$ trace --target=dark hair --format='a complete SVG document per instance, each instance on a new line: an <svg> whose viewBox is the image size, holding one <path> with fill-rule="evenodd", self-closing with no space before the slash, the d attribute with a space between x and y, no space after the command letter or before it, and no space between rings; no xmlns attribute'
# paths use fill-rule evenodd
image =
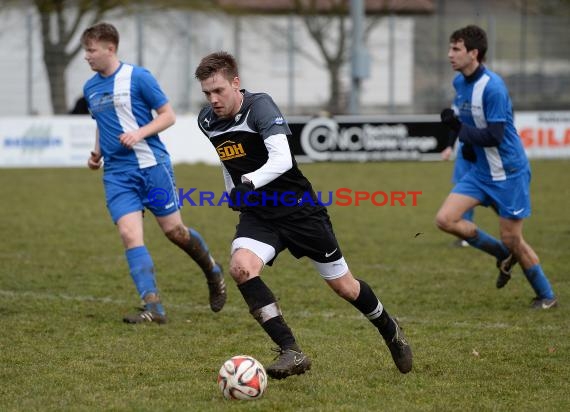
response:
<svg viewBox="0 0 570 412"><path fill-rule="evenodd" d="M83 33L80 40L82 45L86 46L89 41L102 41L109 42L115 45L115 48L118 49L119 39L119 34L116 28L111 24L103 22L91 26L86 29Z"/></svg>
<svg viewBox="0 0 570 412"><path fill-rule="evenodd" d="M450 42L456 43L462 40L468 52L477 48L478 54L477 59L480 63L484 60L488 45L486 32L481 28L475 25L469 25L457 30L450 35Z"/></svg>
<svg viewBox="0 0 570 412"><path fill-rule="evenodd" d="M234 78L239 76L238 71L238 65L236 59L230 54L223 51L219 51L210 54L202 58L202 59L195 71L195 77L200 81L206 80L215 74L221 72L223 76L231 82Z"/></svg>

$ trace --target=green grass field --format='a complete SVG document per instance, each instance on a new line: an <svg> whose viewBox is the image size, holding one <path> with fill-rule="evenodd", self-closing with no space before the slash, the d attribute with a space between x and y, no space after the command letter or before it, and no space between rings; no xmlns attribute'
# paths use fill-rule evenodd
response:
<svg viewBox="0 0 570 412"><path fill-rule="evenodd" d="M150 214L145 221L146 241L155 262L159 287L171 321L168 325L123 325L121 316L139 305L127 268L120 239L106 212L100 173L81 169L0 170L0 323L0 411L165 411L570 411L570 281L570 237L568 161L534 161L533 166L533 216L525 224L526 239L535 248L559 298L560 306L552 311L531 311L528 306L534 294L518 266L510 284L500 291L495 288L496 271L494 259L475 250L450 248L453 238L437 230L432 220L450 188L451 163L304 164L301 168L319 191L333 191L344 186L353 190L422 191L416 207L333 206L329 208L338 239L353 273L369 282L390 312L399 317L414 350L414 372L401 376L376 330L349 304L336 297L306 260L297 261L287 253L280 255L275 266L264 271L264 280L272 287L303 349L313 358L313 368L308 374L279 381L270 380L265 396L256 402L224 401L216 385L217 372L224 360L235 354L250 354L265 364L273 360L272 343L251 317L234 283L229 279L228 303L222 312L215 314L209 310L205 280L195 264L163 236ZM227 265L237 214L226 207L183 207L184 222L202 232L216 257ZM201 165L176 166L178 186L222 193L223 186L220 168ZM497 235L496 216L489 210L477 208L475 220L490 233Z"/></svg>

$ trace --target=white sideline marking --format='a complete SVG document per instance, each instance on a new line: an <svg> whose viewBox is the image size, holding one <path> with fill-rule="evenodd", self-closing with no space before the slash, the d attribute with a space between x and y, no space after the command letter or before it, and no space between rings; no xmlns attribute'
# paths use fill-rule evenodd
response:
<svg viewBox="0 0 570 412"><path fill-rule="evenodd" d="M87 302L91 302L105 304L121 305L119 306L132 305L132 301L119 300L108 297L86 296L77 296L65 294L41 293L26 291L0 290L0 297L17 298L32 298L36 300L53 300L66 301ZM183 304L165 303L165 307L170 308L186 309L210 311L209 305L187 304ZM223 308L226 310L227 306Z"/></svg>
<svg viewBox="0 0 570 412"><path fill-rule="evenodd" d="M30 297L35 299L54 300L60 300L79 301L83 302L90 301L104 303L125 304L125 301L117 300L111 298L105 297L83 296L72 296L64 294L60 294L40 293L25 291L22 292L18 291L4 290L0 290L0 296L19 298L24 297Z"/></svg>
<svg viewBox="0 0 570 412"><path fill-rule="evenodd" d="M560 327L557 325L540 323L534 327L522 327L518 325L505 323L491 323L460 321L441 323L436 321L417 318L397 316L402 321L404 330L406 330L406 323L410 324L431 325L443 325L451 327L466 329L506 329L513 328L521 330L555 330ZM85 296L76 296L64 294L36 293L38 292L3 290L0 289L0 296L14 298L25 298L27 297L35 299L86 302L105 303L117 305L132 305L130 301L119 300L107 297ZM286 311L293 317L307 318L312 317L320 317L324 319L336 318L335 319L367 320L363 315L353 310L349 310L344 314L339 315L337 312L327 311L320 311L316 312L305 309L299 310L293 308ZM211 312L209 305L185 304L177 304L165 303L166 308L172 308L198 310L206 312ZM241 301L239 307L233 307L226 305L221 313L227 312L234 313L245 313L246 310L245 305ZM522 310L532 310L522 306Z"/></svg>

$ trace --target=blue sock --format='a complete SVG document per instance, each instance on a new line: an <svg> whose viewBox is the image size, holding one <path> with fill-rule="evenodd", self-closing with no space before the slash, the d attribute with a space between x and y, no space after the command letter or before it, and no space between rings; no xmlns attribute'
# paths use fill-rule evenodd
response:
<svg viewBox="0 0 570 412"><path fill-rule="evenodd" d="M192 258L201 268L207 276L220 272L220 269L218 265L213 265L211 256L207 244L199 232L192 228L188 228L190 235L190 241L187 248L185 249Z"/></svg>
<svg viewBox="0 0 570 412"><path fill-rule="evenodd" d="M523 269L524 274L531 285L537 296L542 299L550 299L554 298L554 294L550 284L547 278L544 273L540 264L537 264L528 269Z"/></svg>
<svg viewBox="0 0 570 412"><path fill-rule="evenodd" d="M465 212L462 217L463 219L469 221L469 222L473 222L474 210L474 208L472 208Z"/></svg>
<svg viewBox="0 0 570 412"><path fill-rule="evenodd" d="M198 231L192 228L188 228L191 238L193 238L197 240L200 246L200 247L204 253L209 253L208 246L207 246L205 241Z"/></svg>
<svg viewBox="0 0 570 412"><path fill-rule="evenodd" d="M510 253L508 249L502 242L478 228L474 237L465 240L472 246L496 257L498 260L502 260L509 256Z"/></svg>
<svg viewBox="0 0 570 412"><path fill-rule="evenodd" d="M149 293L153 293L158 294L155 277L154 265L151 257L145 245L126 250L125 253L129 267L131 276L141 299Z"/></svg>
<svg viewBox="0 0 570 412"><path fill-rule="evenodd" d="M159 314L164 315L166 314L163 305L159 302L150 302L152 303L147 303L144 305L145 309L146 310L159 313Z"/></svg>

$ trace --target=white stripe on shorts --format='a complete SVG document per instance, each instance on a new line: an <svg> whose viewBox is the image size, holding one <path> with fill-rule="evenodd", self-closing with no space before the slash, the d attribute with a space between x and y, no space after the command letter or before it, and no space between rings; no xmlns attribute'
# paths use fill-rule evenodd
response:
<svg viewBox="0 0 570 412"><path fill-rule="evenodd" d="M336 279L341 277L349 271L348 266L343 256L341 258L333 262L323 263L311 260L314 266L325 280L331 280Z"/></svg>
<svg viewBox="0 0 570 412"><path fill-rule="evenodd" d="M256 240L251 238L243 237L239 237L234 239L231 246L231 256L238 249L246 249L250 251L259 257L263 262L265 264L275 257L275 249L270 245Z"/></svg>

